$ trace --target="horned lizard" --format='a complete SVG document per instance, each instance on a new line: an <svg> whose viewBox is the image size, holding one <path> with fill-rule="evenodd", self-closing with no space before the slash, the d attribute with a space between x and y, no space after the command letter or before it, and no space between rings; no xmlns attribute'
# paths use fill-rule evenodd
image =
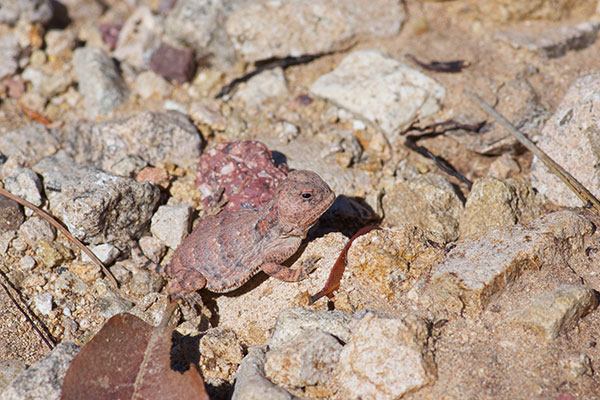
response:
<svg viewBox="0 0 600 400"><path fill-rule="evenodd" d="M174 297L182 297L205 287L210 291L221 293L231 291L239 287L261 270L273 277L286 281L298 281L304 279L310 271L300 269L292 269L281 264L295 253L309 230L334 201L335 195L328 185L313 171L297 170L291 172L276 188L275 196L267 203L261 207L252 209L225 210L219 214L206 217L202 220L176 250L174 256L163 272L171 278L167 292Z"/></svg>

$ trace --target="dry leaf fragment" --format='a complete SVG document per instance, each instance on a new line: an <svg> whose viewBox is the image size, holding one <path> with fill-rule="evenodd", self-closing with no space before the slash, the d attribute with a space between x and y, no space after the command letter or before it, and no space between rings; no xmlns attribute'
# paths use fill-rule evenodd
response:
<svg viewBox="0 0 600 400"><path fill-rule="evenodd" d="M171 369L171 349L173 326L166 323L173 309L170 310L158 327L154 328L131 314L119 314L111 318L103 327L82 349L72 362L64 379L61 398L65 400L86 399L92 400L109 399L163 399L168 400L209 399L199 372L195 364L190 364L190 368L183 373Z"/></svg>

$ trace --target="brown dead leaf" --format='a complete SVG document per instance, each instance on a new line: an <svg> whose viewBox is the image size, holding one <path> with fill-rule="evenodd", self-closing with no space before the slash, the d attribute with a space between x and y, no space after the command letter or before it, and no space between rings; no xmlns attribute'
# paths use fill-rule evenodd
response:
<svg viewBox="0 0 600 400"><path fill-rule="evenodd" d="M154 328L132 314L119 314L111 318L96 335L85 345L72 362L64 379L61 398L65 400L86 399L172 399L176 400L197 399L209 399L199 372L195 364L190 364L190 368L183 373L171 369L171 352L173 326L166 323L170 315L163 316L163 322L158 327ZM165 314L172 314L172 307L170 312L165 310Z"/></svg>
<svg viewBox="0 0 600 400"><path fill-rule="evenodd" d="M340 283L347 264L347 254L351 245L355 239L375 229L381 229L377 226L371 225L362 228L350 239L341 252L333 266L327 281L323 289L314 295L309 297L309 305L313 304L322 297L326 296L329 298L333 298L333 292L339 289Z"/></svg>

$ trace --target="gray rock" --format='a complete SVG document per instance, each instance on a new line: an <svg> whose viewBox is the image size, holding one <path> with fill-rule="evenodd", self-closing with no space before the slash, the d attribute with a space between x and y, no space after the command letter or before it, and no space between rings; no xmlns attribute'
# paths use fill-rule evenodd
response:
<svg viewBox="0 0 600 400"><path fill-rule="evenodd" d="M99 308L99 314L104 318L108 319L115 315L126 312L132 309L134 305L132 302L116 294L113 293L97 299L97 304Z"/></svg>
<svg viewBox="0 0 600 400"><path fill-rule="evenodd" d="M376 0L367 2L358 0L319 0L308 2L301 0L292 0L283 2L260 1L248 2L236 9L227 20L226 27L236 49L244 59L251 61L330 52L347 48L354 42L363 37L393 35L399 31L406 17L405 11L401 2L394 0Z"/></svg>
<svg viewBox="0 0 600 400"><path fill-rule="evenodd" d="M437 304L461 310L464 306L480 310L486 307L493 295L499 292L516 279L527 269L537 269L543 264L564 263L564 258L583 249L583 239L593 231L592 223L572 211L560 211L548 215L536 221L528 228L521 226L497 229L456 242L456 247L451 250L444 261L433 268L431 282Z"/></svg>
<svg viewBox="0 0 600 400"><path fill-rule="evenodd" d="M292 400L297 399L293 395L269 381L264 375L265 354L266 350L264 347L250 347L248 350L248 355L244 358L237 371L232 400Z"/></svg>
<svg viewBox="0 0 600 400"><path fill-rule="evenodd" d="M299 307L282 310L279 314L276 324L269 342L270 349L277 349L285 347L290 343L299 340L315 330L319 330L335 337L344 342L350 340L352 317L341 311L316 311Z"/></svg>
<svg viewBox="0 0 600 400"><path fill-rule="evenodd" d="M14 168L3 180L5 189L14 194L24 199L38 207L42 205L42 196L41 192L42 188L42 184L38 175L30 169L26 168ZM26 209L26 214L31 216L32 212L31 209Z"/></svg>
<svg viewBox="0 0 600 400"><path fill-rule="evenodd" d="M33 23L37 23L38 22L44 24L50 21L53 16L53 7L50 0L3 0L0 9L0 23L5 23L11 25L13 25L20 19Z"/></svg>
<svg viewBox="0 0 600 400"><path fill-rule="evenodd" d="M162 319L165 310L169 302L167 295L156 293L149 293L139 300L135 306L128 311L129 313L138 317L148 324L154 326L158 326ZM180 317L178 310L173 317Z"/></svg>
<svg viewBox="0 0 600 400"><path fill-rule="evenodd" d="M234 99L240 101L245 104L246 109L257 112L266 100L286 96L288 91L284 74L282 68L277 68L265 71L253 77L235 92Z"/></svg>
<svg viewBox="0 0 600 400"><path fill-rule="evenodd" d="M23 71L22 76L23 79L31 82L33 90L38 93L45 99L53 97L66 91L70 87L73 82L72 76L68 71L49 68L38 69L40 68L30 66Z"/></svg>
<svg viewBox="0 0 600 400"><path fill-rule="evenodd" d="M129 93L128 88L114 62L102 49L93 47L83 47L75 50L73 57L73 63L79 86L79 91L83 96L83 102L89 118L94 119L98 116L105 115L109 113L126 101Z"/></svg>
<svg viewBox="0 0 600 400"><path fill-rule="evenodd" d="M65 149L77 162L92 164L106 171L115 173L116 164L120 162L127 157L133 156L140 157L147 162L154 165L170 162L185 168L189 168L195 166L200 156L200 150L203 144L203 139L199 132L186 116L178 112L141 112L130 117L102 122L75 124L63 129L63 141Z"/></svg>
<svg viewBox="0 0 600 400"><path fill-rule="evenodd" d="M114 57L136 68L147 68L153 51L160 45L160 39L163 31L161 18L153 14L149 7L142 6L134 10L125 22L120 31L114 52Z"/></svg>
<svg viewBox="0 0 600 400"><path fill-rule="evenodd" d="M166 33L170 39L180 44L194 49L200 55L210 56L210 60L218 65L232 65L235 61L236 57L234 48L225 30L225 19L238 4L243 4L246 0L178 0L166 17L165 24Z"/></svg>
<svg viewBox="0 0 600 400"><path fill-rule="evenodd" d="M344 347L340 355L337 378L340 388L340 397L346 399L363 399L367 398L386 399L397 399L407 393L434 382L436 375L436 368L431 351L427 347L428 328L424 321L410 315L402 318L383 316L367 312L357 325L348 344Z"/></svg>
<svg viewBox="0 0 600 400"><path fill-rule="evenodd" d="M71 361L81 348L73 343L69 342L62 342L56 346L50 354L32 365L11 382L1 394L0 397L4 400L60 400L62 383L67 370Z"/></svg>
<svg viewBox="0 0 600 400"><path fill-rule="evenodd" d="M137 296L144 296L160 290L164 284L164 280L156 274L147 270L140 269L133 272L129 286L131 293Z"/></svg>
<svg viewBox="0 0 600 400"><path fill-rule="evenodd" d="M24 162L25 166L30 167L43 158L51 155L57 152L60 146L59 142L53 134L55 132L48 130L43 124L32 124L25 127L7 132L0 136L0 152L8 157L12 157Z"/></svg>
<svg viewBox="0 0 600 400"><path fill-rule="evenodd" d="M2 360L0 363L0 393L2 393L2 390L18 376L28 367L25 362L21 360Z"/></svg>
<svg viewBox="0 0 600 400"><path fill-rule="evenodd" d="M0 234L3 234L7 232L14 231L18 229L22 226L25 219L20 205L15 201L0 195Z"/></svg>
<svg viewBox="0 0 600 400"><path fill-rule="evenodd" d="M461 237L467 237L479 232L483 232L487 230L515 224L536 218L542 214L542 203L531 186L524 182L512 179L503 180L487 177L475 181L466 201L464 212L460 221L460 227Z"/></svg>
<svg viewBox="0 0 600 400"><path fill-rule="evenodd" d="M20 49L17 37L14 35L4 35L0 37L0 53L2 56L0 59L0 80L13 75L17 70L19 66L18 64L18 60ZM2 12L0 9L0 16Z"/></svg>
<svg viewBox="0 0 600 400"><path fill-rule="evenodd" d="M390 135L407 126L417 118L424 118L438 112L445 95L445 89L432 79L417 70L386 56L377 50L358 50L345 57L335 70L318 78L310 87L311 92L315 95L326 99L352 112L383 130L386 134Z"/></svg>
<svg viewBox="0 0 600 400"><path fill-rule="evenodd" d="M554 58L563 56L569 51L583 49L592 45L597 40L597 34L600 29L600 22L596 21L587 21L572 25L564 25L555 27L548 29L548 23L528 24L525 28L517 29L514 28L509 31L503 31L496 35L497 39L501 40L506 42L515 48L523 48L549 58Z"/></svg>
<svg viewBox="0 0 600 400"><path fill-rule="evenodd" d="M534 300L523 310L518 313L516 319L520 324L547 339L553 339L557 337L560 332L575 325L577 321L598 306L598 301L593 290L584 286L570 285L563 285L550 293L545 294Z"/></svg>
<svg viewBox="0 0 600 400"><path fill-rule="evenodd" d="M112 245L107 243L103 243L93 247L90 249L98 258L104 265L109 265L113 263L120 253L119 249ZM86 254L82 252L82 261L87 262L91 262L90 257Z"/></svg>
<svg viewBox="0 0 600 400"><path fill-rule="evenodd" d="M600 74L596 73L576 80L567 91L557 110L544 127L541 134L536 138L538 146L596 196L600 196L600 181L599 177L600 163L600 131L596 118L600 108ZM538 158L534 157L531 169L531 178L533 186L551 201L559 205L570 207L583 206L582 202L569 188L544 166Z"/></svg>
<svg viewBox="0 0 600 400"><path fill-rule="evenodd" d="M382 205L385 212L385 218L388 223L395 226L406 224L413 225L432 232L439 241L446 242L456 240L459 235L459 222L463 209L463 204L453 186L441 175L434 173L423 174L411 179L398 181L390 187L386 189L386 193L382 200Z"/></svg>
<svg viewBox="0 0 600 400"><path fill-rule="evenodd" d="M281 387L302 388L309 386L331 386L335 370L343 347L337 338L318 329L311 330L307 329L304 334L277 348L269 350L266 354L266 362L264 368L265 376L274 383Z"/></svg>
<svg viewBox="0 0 600 400"><path fill-rule="evenodd" d="M56 235L56 230L50 223L37 216L30 217L19 227L19 236L23 238L30 247L35 248L38 242L43 240L49 242L55 241Z"/></svg>
<svg viewBox="0 0 600 400"><path fill-rule="evenodd" d="M191 227L191 220L193 208L188 205L164 205L159 207L152 218L151 227L150 229L153 235L169 247L174 249L178 247L181 242L190 231Z"/></svg>
<svg viewBox="0 0 600 400"><path fill-rule="evenodd" d="M138 237L147 226L160 198L160 190L148 182L138 183L131 179L116 176L76 163L62 152L57 155L41 160L34 168L43 178L51 212L60 218L74 236L81 240L91 244L108 243L123 245L132 238Z"/></svg>
<svg viewBox="0 0 600 400"><path fill-rule="evenodd" d="M49 315L52 310L53 306L53 301L52 294L48 292L33 296L33 302L35 306L40 313L44 315Z"/></svg>

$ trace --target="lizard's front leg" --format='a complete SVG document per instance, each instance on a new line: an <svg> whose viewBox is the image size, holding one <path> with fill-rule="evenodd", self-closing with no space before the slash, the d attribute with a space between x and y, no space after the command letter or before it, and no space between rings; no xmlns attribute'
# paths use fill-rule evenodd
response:
<svg viewBox="0 0 600 400"><path fill-rule="evenodd" d="M311 263L303 264L301 267L293 269L284 265L279 264L275 263L266 263L261 266L262 271L270 276L284 281L291 282L295 282L300 281L306 278L310 272L311 272L315 269L316 265Z"/></svg>

